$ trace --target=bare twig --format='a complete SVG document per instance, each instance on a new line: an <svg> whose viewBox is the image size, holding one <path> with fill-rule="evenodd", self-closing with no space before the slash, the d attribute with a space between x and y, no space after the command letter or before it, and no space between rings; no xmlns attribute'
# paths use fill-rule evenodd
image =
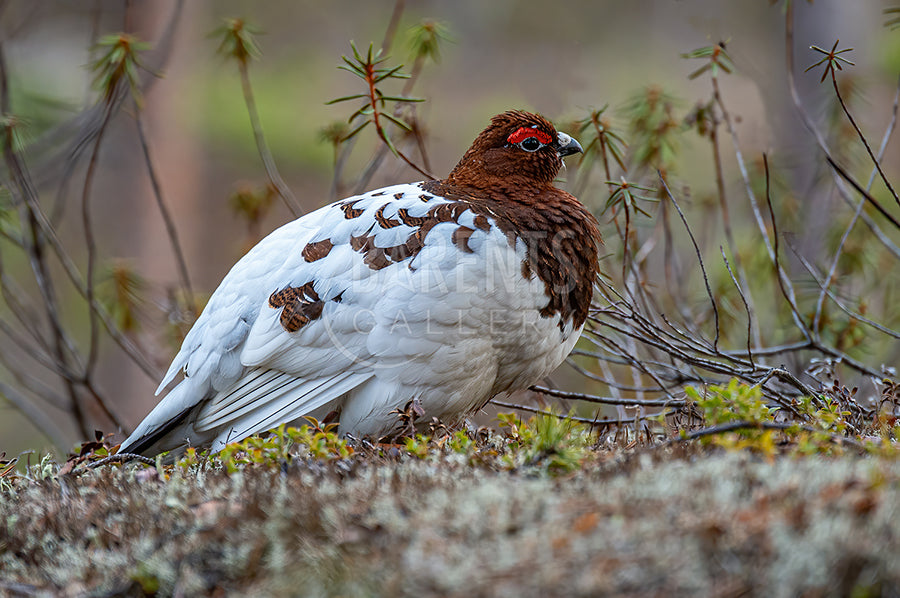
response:
<svg viewBox="0 0 900 598"><path fill-rule="evenodd" d="M28 257L35 280L42 296L44 309L51 328L55 363L60 370L61 378L69 396L71 411L81 433L86 434L88 430L86 421L69 367L72 343L67 337L60 322L57 299L52 280L49 276L44 258L42 239L35 217L33 208L37 203L37 193L32 184L25 165L19 158L13 146L13 124L8 122L3 139L3 154L9 172L18 189L20 196L18 202L23 231L24 248ZM10 114L8 83L8 76L2 44L0 44L0 114Z"/></svg>
<svg viewBox="0 0 900 598"><path fill-rule="evenodd" d="M587 418L570 415L539 409L531 406L511 403L494 399L489 402L497 407L508 408L535 414L554 417L564 420L568 420L593 426L604 425L615 425L632 424L646 419L649 417L657 417L670 414L666 412L657 413L650 415L642 415L631 418L619 419L610 419L600 418L599 411L596 418Z"/></svg>
<svg viewBox="0 0 900 598"><path fill-rule="evenodd" d="M900 199L881 167L881 157L876 157L869 144L846 105L843 98L836 80L836 76L835 69L829 69L835 94L844 113L863 144L878 173L886 187L899 206L900 204Z"/></svg>
<svg viewBox="0 0 900 598"><path fill-rule="evenodd" d="M57 425L48 413L32 400L10 385L0 381L0 394L16 408L33 425L57 447L64 448L68 446L70 441L68 437Z"/></svg>
<svg viewBox="0 0 900 598"><path fill-rule="evenodd" d="M853 319L868 325L882 333L895 338L900 339L900 333L888 327L878 323L847 307L834 293L829 287L827 279L823 279L816 271L812 264L805 258L791 245L789 245L797 258L820 287L822 293L823 293L834 302L836 306Z"/></svg>
<svg viewBox="0 0 900 598"><path fill-rule="evenodd" d="M532 386L529 390L550 396L573 400L579 400L587 402L613 405L653 407L683 407L688 404L686 401L674 399L649 399L641 400L624 398L602 397L594 395L557 390L538 386Z"/></svg>
<svg viewBox="0 0 900 598"><path fill-rule="evenodd" d="M818 331L825 298L835 277L838 265L846 243L860 216L865 203L862 199L858 204L851 220L846 227L840 240L824 283L818 297L813 323L813 329ZM883 136L878 155L879 162L883 158L888 142L894 131L897 123L898 107L900 103L900 77L893 101L891 119ZM874 166L865 190L870 190L877 172Z"/></svg>
<svg viewBox="0 0 900 598"><path fill-rule="evenodd" d="M84 182L81 201L82 205L81 215L87 253L87 263L85 277L86 298L89 305L90 340L89 351L84 376L86 380L90 376L98 356L99 342L97 319L97 314L90 306L94 301L95 293L95 274L97 249L90 212L90 192L99 153L104 134L113 114L115 104L111 102L106 104L107 108L97 136L94 141L94 147L89 160Z"/></svg>
<svg viewBox="0 0 900 598"><path fill-rule="evenodd" d="M135 101L135 120L148 174L150 179L157 205L164 222L171 246L174 253L185 296L184 300L190 312L194 315L198 313L193 291L191 285L186 262L178 237L174 221L164 201L161 186L150 153L149 147L144 129L140 108Z"/></svg>
<svg viewBox="0 0 900 598"><path fill-rule="evenodd" d="M895 227L900 229L900 221L884 208L878 200L877 200L867 191L842 167L830 156L826 156L827 162L837 173L843 179L847 182L861 195L886 219Z"/></svg>
<svg viewBox="0 0 900 598"><path fill-rule="evenodd" d="M772 205L768 159L764 152L763 157L766 185L765 196L772 227L773 250L772 257L772 262L775 269L777 282L785 300L791 310L795 323L805 338L810 339L815 332L810 332L799 311L792 288L788 289L789 279L782 269L779 259L779 237L774 209Z"/></svg>
<svg viewBox="0 0 900 598"><path fill-rule="evenodd" d="M760 331L754 319L755 308L752 295L737 245L734 239L728 205L726 197L722 162L720 153L718 129L720 123L713 106L709 106L713 121L710 131L710 137L713 150L716 183L726 242L733 257L740 282L737 286L748 313L748 325L752 334L753 342L758 345L761 343ZM721 106L723 102L718 81L717 70L713 69L711 78L714 104ZM747 289L747 294L742 293L742 289Z"/></svg>
<svg viewBox="0 0 900 598"><path fill-rule="evenodd" d="M723 261L734 285L738 292L741 298L748 316L747 343L747 355L752 365L753 362L753 352L751 346L751 341L753 337L752 331L753 327L752 323L753 317L753 313L741 287L732 270L729 262L725 253L724 248L720 245L720 251L722 255Z"/></svg>
<svg viewBox="0 0 900 598"><path fill-rule="evenodd" d="M381 47L382 53L387 54L390 50L394 40L401 19L405 8L405 0L395 0L391 16L385 31L385 35Z"/></svg>
<svg viewBox="0 0 900 598"><path fill-rule="evenodd" d="M87 466L89 469L93 469L112 463L124 463L132 461L137 461L146 465L155 466L157 462L153 459L136 453L117 453L94 462Z"/></svg>
<svg viewBox="0 0 900 598"><path fill-rule="evenodd" d="M714 352L718 352L718 344L720 336L719 317L718 308L710 287L708 278L700 249L684 215L661 173L658 173L660 181L667 195L676 209L682 221L694 247L702 273L707 294L714 314L715 332L715 337L713 343L713 348Z"/></svg>
<svg viewBox="0 0 900 598"><path fill-rule="evenodd" d="M299 202L283 180L277 168L273 157L266 142L255 101L249 75L249 71L246 60L239 60L238 64L243 94L259 155L262 160L267 176L294 217L298 217L303 214L303 210Z"/></svg>

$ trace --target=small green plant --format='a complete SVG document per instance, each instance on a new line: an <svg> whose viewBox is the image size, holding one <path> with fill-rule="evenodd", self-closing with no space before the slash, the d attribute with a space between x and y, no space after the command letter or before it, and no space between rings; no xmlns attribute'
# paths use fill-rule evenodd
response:
<svg viewBox="0 0 900 598"><path fill-rule="evenodd" d="M611 162L614 161L622 172L626 172L624 149L627 145L621 134L613 127L609 117L606 113L608 105L598 110L591 110L586 117L574 123L575 134L582 142L584 148L582 157L579 164L579 169L589 173L594 162L599 157L602 163L606 180L612 180ZM582 192L587 183L587 175L585 175L578 190Z"/></svg>
<svg viewBox="0 0 900 598"><path fill-rule="evenodd" d="M701 443L710 444L732 450L751 449L770 457L777 453L777 437L779 430L766 428L765 424L773 423L778 408L770 405L765 401L760 387L741 383L736 379L732 379L727 385L707 387L703 393L690 386L685 389L687 395L703 412L705 423L714 431L718 426L722 429L722 433L714 433L701 437ZM730 426L746 424L735 429Z"/></svg>
<svg viewBox="0 0 900 598"><path fill-rule="evenodd" d="M141 95L137 73L139 68L144 68L139 57L139 53L149 49L151 44L140 41L132 35L122 33L104 36L97 42L96 47L103 52L100 58L93 63L92 69L95 73L95 86L102 92L104 101L108 103L112 102L118 92L120 85L127 84L136 102L141 105Z"/></svg>
<svg viewBox="0 0 900 598"><path fill-rule="evenodd" d="M187 474L199 466L202 461L201 456L208 456L207 451L197 451L197 449L193 447L188 447L185 451L184 455L175 463L175 467L180 470L183 474Z"/></svg>
<svg viewBox="0 0 900 598"><path fill-rule="evenodd" d="M712 77L717 77L720 70L729 74L733 72L734 68L733 63L727 53L725 40L714 45L698 48L688 53L682 54L682 57L688 59L702 59L707 62L693 72L687 78L694 79L709 71Z"/></svg>
<svg viewBox="0 0 900 598"><path fill-rule="evenodd" d="M299 430L294 428L289 429L288 433L293 441L306 447L310 457L318 459L342 459L349 458L354 451L347 441L338 434L338 423L321 423L310 417L306 417L310 424L302 426Z"/></svg>
<svg viewBox="0 0 900 598"><path fill-rule="evenodd" d="M381 87L388 80L407 79L411 76L400 72L403 65L392 67L385 66L388 58L370 44L364 57L351 41L352 57L342 56L344 63L338 67L351 73L363 80L365 87L363 92L330 100L327 104L333 104L348 101L363 100L360 106L346 121L354 127L342 140L346 141L355 136L370 124L374 126L378 137L392 153L421 174L432 177L396 147L386 129L386 123L391 123L402 131L412 132L411 125L395 115L389 105L421 102L425 99L386 94Z"/></svg>
<svg viewBox="0 0 900 598"><path fill-rule="evenodd" d="M774 421L774 415L778 409L769 405L764 399L760 387L741 383L737 379L733 379L725 386L708 386L703 393L692 386L685 389L687 396L703 410L704 418L709 425L717 425L731 422L744 421L754 423L758 423Z"/></svg>
<svg viewBox="0 0 900 598"><path fill-rule="evenodd" d="M704 428L691 432L681 430L682 439L700 438L702 443L716 445L730 450L749 449L771 456L781 453L798 454L836 454L842 452L845 445L887 456L893 455L895 451L893 444L897 432L896 421L890 421L885 415L884 424L879 427L877 411L874 422L870 427L876 436L868 436L864 443L860 438L860 429L854 423L854 412L847 407L856 404L851 400L855 390L844 389L844 396L833 396L834 388L823 394L800 397L786 407L774 406L765 399L759 386L751 386L733 379L726 385L710 386L701 391L692 387L685 388L687 396L703 412Z"/></svg>
<svg viewBox="0 0 900 598"><path fill-rule="evenodd" d="M430 453L431 438L420 433L411 437L407 437L404 441L404 450L410 455L420 459L425 459Z"/></svg>
<svg viewBox="0 0 900 598"><path fill-rule="evenodd" d="M120 330L126 333L135 333L140 331L140 324L143 320L140 312L144 306L145 301L144 297L148 286L144 279L130 263L124 260L113 260L108 266L98 282L97 291L98 298L113 318Z"/></svg>
<svg viewBox="0 0 900 598"><path fill-rule="evenodd" d="M675 110L679 102L675 96L658 86L648 86L633 96L625 107L624 112L630 123L631 140L629 144L633 160L639 171L646 170L659 170L665 173L671 171L679 149L678 135L683 131L682 122L675 116Z"/></svg>
<svg viewBox="0 0 900 598"><path fill-rule="evenodd" d="M225 57L229 57L245 65L252 59L259 59L261 52L255 37L263 32L259 27L241 18L226 18L220 26L211 33L210 37L220 37L220 44L216 52Z"/></svg>
<svg viewBox="0 0 900 598"><path fill-rule="evenodd" d="M567 418L561 418L554 414L541 414L533 416L526 422L514 413L500 413L497 417L501 429L505 432L508 452L504 455L503 460L508 467L514 469L521 467L536 467L552 475L569 473L579 468L588 454L588 449L592 442L591 434L586 427Z"/></svg>
<svg viewBox="0 0 900 598"><path fill-rule="evenodd" d="M256 435L239 442L228 444L217 456L228 472L233 473L247 466L255 466L272 467L291 462L294 458L310 457L315 459L328 460L349 458L353 453L352 447L337 434L337 423L323 424L310 417L306 417L310 424L301 426L299 429L282 425L263 436Z"/></svg>
<svg viewBox="0 0 900 598"><path fill-rule="evenodd" d="M460 430L453 433L449 438L446 444L450 451L455 454L470 455L476 447L476 443L465 430Z"/></svg>

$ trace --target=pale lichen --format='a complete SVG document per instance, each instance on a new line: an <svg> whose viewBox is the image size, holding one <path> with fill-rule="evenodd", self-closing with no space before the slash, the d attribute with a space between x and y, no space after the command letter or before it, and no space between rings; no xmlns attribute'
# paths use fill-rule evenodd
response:
<svg viewBox="0 0 900 598"><path fill-rule="evenodd" d="M20 480L14 493L0 493L0 567L2 582L60 595L155 592L161 595L210 593L219 588L229 593L275 595L539 595L662 594L680 596L749 592L759 595L841 594L879 595L900 583L900 461L867 457L767 458L706 450L679 456L661 454L611 463L596 462L562 478L465 466L455 459L405 457L375 463L361 459L345 463L296 461L283 467L248 466L232 474L207 464L171 474L168 480L136 475L133 467L108 467L65 479L66 495L57 480Z"/></svg>

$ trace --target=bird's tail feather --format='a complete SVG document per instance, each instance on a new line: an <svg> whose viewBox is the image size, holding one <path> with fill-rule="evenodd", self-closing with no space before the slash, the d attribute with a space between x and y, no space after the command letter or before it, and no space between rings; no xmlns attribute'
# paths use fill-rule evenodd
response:
<svg viewBox="0 0 900 598"><path fill-rule="evenodd" d="M191 379L185 379L170 391L143 420L127 439L120 446L118 453L135 453L153 457L161 452L186 448L195 435L191 425L191 416L199 401L197 395L200 394Z"/></svg>
<svg viewBox="0 0 900 598"><path fill-rule="evenodd" d="M266 380L261 386L248 392L243 391L244 397L238 401L229 402L230 407L226 421L218 417L220 413L217 409L203 420L204 428L214 421L219 432L212 444L212 450L219 450L229 442L234 442L284 423L292 421L310 413L332 401L339 398L368 379L372 375L350 372L344 372L328 378L309 380L298 379L286 374L279 374L275 377L259 378Z"/></svg>
<svg viewBox="0 0 900 598"><path fill-rule="evenodd" d="M213 451L221 450L229 442L237 442L251 435L297 419L314 411L341 397L370 378L371 374L347 372L317 379L304 379L273 370L256 368L247 372L227 390L212 395L197 388L193 379L187 378L172 389L121 445L119 451L153 456L161 452L170 451L179 454L189 446L200 448L208 447Z"/></svg>

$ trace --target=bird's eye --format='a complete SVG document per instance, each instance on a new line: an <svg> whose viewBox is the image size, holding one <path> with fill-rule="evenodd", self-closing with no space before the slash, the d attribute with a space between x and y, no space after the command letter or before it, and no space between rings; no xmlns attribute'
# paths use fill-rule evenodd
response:
<svg viewBox="0 0 900 598"><path fill-rule="evenodd" d="M537 138L532 136L527 138L520 142L519 146L524 150L530 152L534 152L544 146Z"/></svg>

